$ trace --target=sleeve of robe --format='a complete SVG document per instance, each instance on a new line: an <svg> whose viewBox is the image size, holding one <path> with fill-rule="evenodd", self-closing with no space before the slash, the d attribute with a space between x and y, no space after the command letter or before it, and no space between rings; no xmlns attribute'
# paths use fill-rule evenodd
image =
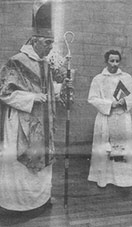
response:
<svg viewBox="0 0 132 227"><path fill-rule="evenodd" d="M128 74L127 73L127 78L128 78L126 82L127 82L127 87L130 92L130 95L126 96L125 98L127 109L126 107L127 110L125 111L130 111L132 108L132 77Z"/></svg>
<svg viewBox="0 0 132 227"><path fill-rule="evenodd" d="M19 73L21 72L16 69L18 68L11 67L7 67L7 65L6 65L1 69L0 74L0 100L1 100L6 104L16 109L29 113L31 113L32 109L34 103L35 95L33 92L29 92L24 90L23 81L24 80L21 74ZM12 88L15 87L15 89Z"/></svg>
<svg viewBox="0 0 132 227"><path fill-rule="evenodd" d="M31 113L34 102L35 94L31 92L17 90L13 92L9 95L7 96L1 96L0 99L5 103L10 106L19 110L24 111L30 113Z"/></svg>
<svg viewBox="0 0 132 227"><path fill-rule="evenodd" d="M96 109L104 115L110 115L111 108L112 102L112 100L109 100L104 98L102 92L101 93L101 88L100 79L99 81L98 77L95 77L92 82L91 85L88 98L88 102L92 104L92 105L96 107Z"/></svg>

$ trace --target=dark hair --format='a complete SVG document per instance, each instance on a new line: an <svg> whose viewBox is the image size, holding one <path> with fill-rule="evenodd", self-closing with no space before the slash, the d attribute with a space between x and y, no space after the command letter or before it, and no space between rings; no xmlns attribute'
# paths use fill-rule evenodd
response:
<svg viewBox="0 0 132 227"><path fill-rule="evenodd" d="M108 62L110 54L111 55L118 55L119 57L120 62L122 58L120 52L116 50L108 50L110 51L106 52L104 56L106 64Z"/></svg>

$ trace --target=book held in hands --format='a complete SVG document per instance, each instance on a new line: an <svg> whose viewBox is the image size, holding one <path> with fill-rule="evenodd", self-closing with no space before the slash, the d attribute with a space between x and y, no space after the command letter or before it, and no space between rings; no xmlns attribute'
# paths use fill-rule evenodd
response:
<svg viewBox="0 0 132 227"><path fill-rule="evenodd" d="M118 82L118 83L113 95L118 102L120 99L125 97L129 95L130 93L128 89L126 87L121 80Z"/></svg>

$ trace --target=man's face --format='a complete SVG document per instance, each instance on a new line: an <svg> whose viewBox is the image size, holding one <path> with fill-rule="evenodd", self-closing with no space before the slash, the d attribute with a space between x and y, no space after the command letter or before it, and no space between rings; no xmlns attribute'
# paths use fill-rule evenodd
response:
<svg viewBox="0 0 132 227"><path fill-rule="evenodd" d="M47 56L52 48L53 39L47 38L42 38L44 37L40 38L39 38L36 43L35 45L35 49L40 58L44 58L42 57Z"/></svg>
<svg viewBox="0 0 132 227"><path fill-rule="evenodd" d="M120 60L119 55L114 55L110 54L109 57L107 64L107 68L109 72L114 74L115 73L117 72L120 62Z"/></svg>

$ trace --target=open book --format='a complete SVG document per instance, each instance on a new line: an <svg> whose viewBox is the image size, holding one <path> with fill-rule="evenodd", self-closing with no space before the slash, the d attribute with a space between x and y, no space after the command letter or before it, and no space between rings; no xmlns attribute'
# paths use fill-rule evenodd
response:
<svg viewBox="0 0 132 227"><path fill-rule="evenodd" d="M113 95L118 102L120 99L125 97L129 95L130 93L128 89L126 87L122 82L123 81L119 81Z"/></svg>

